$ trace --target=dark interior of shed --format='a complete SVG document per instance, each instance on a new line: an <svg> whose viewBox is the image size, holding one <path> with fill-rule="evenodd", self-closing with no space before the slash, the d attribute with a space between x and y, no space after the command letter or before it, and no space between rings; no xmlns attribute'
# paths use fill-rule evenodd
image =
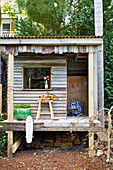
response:
<svg viewBox="0 0 113 170"><path fill-rule="evenodd" d="M87 117L88 113L88 55L86 54L79 53L77 54L71 54L67 55L67 108L68 116L71 116L86 115Z"/></svg>

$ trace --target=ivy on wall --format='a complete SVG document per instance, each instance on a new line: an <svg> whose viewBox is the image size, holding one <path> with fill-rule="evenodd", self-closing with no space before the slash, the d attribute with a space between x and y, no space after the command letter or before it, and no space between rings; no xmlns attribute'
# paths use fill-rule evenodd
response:
<svg viewBox="0 0 113 170"><path fill-rule="evenodd" d="M112 14L113 8L113 3L112 5L111 0L106 1L108 2L104 1L104 87L105 103L105 107L110 108L113 104L113 12Z"/></svg>

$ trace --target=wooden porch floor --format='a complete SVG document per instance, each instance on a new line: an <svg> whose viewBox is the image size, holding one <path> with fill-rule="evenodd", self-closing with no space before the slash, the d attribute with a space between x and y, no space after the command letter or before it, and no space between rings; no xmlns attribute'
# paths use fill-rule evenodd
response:
<svg viewBox="0 0 113 170"><path fill-rule="evenodd" d="M102 123L99 121L95 119L91 125L90 121L88 117L67 117L67 119L51 120L41 120L43 119L37 120L39 121L34 120L33 125L33 130L36 131L87 131L94 130L95 126L98 126L99 130L101 128L102 130ZM13 120L13 122L8 122L8 120L7 120L0 122L0 125L4 126L0 129L2 130L9 131L25 131L25 120L19 121L21 120Z"/></svg>

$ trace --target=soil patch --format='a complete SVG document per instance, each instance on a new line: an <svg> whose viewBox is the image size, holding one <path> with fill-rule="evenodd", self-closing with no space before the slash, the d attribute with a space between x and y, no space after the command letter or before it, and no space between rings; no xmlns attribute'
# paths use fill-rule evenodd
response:
<svg viewBox="0 0 113 170"><path fill-rule="evenodd" d="M106 163L106 156L103 155L99 157L89 158L88 153L86 155L86 149L79 147L81 146L77 146L75 147L47 147L43 149L27 150L22 151L18 151L15 153L13 158L7 158L5 154L1 156L0 157L0 170L15 170L13 169L20 170L45 170L93 170L91 169L98 170L113 170L113 164L109 163Z"/></svg>

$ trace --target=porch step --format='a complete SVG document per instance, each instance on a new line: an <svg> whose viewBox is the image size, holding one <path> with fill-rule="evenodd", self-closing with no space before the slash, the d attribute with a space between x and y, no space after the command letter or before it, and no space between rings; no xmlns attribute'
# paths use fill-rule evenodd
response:
<svg viewBox="0 0 113 170"><path fill-rule="evenodd" d="M106 134L103 132L96 132L96 133L101 140L102 141L108 141L108 139L107 134Z"/></svg>

